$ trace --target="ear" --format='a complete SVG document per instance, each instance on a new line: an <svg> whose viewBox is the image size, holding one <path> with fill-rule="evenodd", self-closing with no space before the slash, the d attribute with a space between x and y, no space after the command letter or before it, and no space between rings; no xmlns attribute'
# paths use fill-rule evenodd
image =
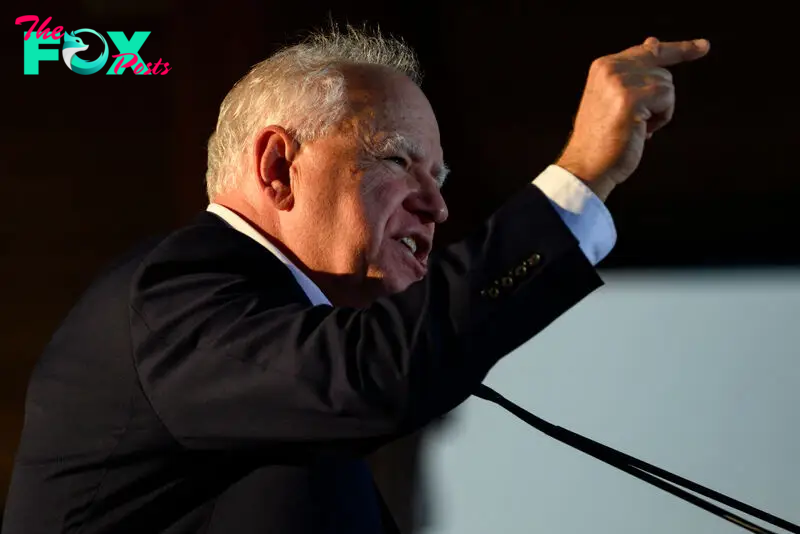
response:
<svg viewBox="0 0 800 534"><path fill-rule="evenodd" d="M293 207L294 201L290 172L292 162L298 150L299 146L293 137L280 126L268 126L257 135L254 148L254 164L262 190L279 210L289 210Z"/></svg>

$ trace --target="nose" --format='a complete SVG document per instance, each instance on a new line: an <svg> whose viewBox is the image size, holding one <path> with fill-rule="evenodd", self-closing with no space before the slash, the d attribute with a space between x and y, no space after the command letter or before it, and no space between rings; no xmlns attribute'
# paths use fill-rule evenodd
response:
<svg viewBox="0 0 800 534"><path fill-rule="evenodd" d="M417 183L415 189L406 199L404 205L407 210L418 215L424 223L432 222L438 224L445 222L449 215L448 209L439 187L435 180L431 178L427 178L421 183Z"/></svg>

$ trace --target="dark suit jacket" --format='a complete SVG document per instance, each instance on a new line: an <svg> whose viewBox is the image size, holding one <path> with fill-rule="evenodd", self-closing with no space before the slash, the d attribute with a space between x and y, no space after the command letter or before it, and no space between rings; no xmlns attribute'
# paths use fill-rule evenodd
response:
<svg viewBox="0 0 800 534"><path fill-rule="evenodd" d="M434 253L428 276L400 294L382 299L366 310L311 305L286 267L266 250L210 213L200 214L194 223L128 255L103 274L86 292L58 329L35 368L28 391L24 428L15 464L4 522L3 534L106 533L257 533L376 532L375 494L364 482L361 458L381 445L420 428L463 402L501 357L520 346L602 283L572 236L541 192L531 185L506 204L468 239Z"/></svg>

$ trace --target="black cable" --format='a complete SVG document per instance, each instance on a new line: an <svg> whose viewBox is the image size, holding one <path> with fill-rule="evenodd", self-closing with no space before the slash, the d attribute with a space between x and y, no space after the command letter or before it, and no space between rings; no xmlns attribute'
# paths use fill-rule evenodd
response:
<svg viewBox="0 0 800 534"><path fill-rule="evenodd" d="M761 534L776 534L743 518L694 495L676 486L681 486L730 507L796 534L800 534L800 526L708 488L602 444L546 421L515 404L487 386L480 385L474 395L485 400L495 403L530 425L551 437L630 474L726 520L753 532Z"/></svg>

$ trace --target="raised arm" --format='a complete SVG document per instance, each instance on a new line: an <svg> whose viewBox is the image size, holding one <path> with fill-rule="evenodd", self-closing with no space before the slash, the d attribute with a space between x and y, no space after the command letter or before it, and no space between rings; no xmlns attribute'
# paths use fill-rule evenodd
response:
<svg viewBox="0 0 800 534"><path fill-rule="evenodd" d="M144 263L135 282L132 297L132 327L135 362L145 392L168 430L187 448L217 450L266 448L292 455L363 454L396 436L419 428L463 402L500 358L524 343L602 283L546 197L532 185L515 196L469 238L446 249L432 259L429 276L399 294L379 300L367 309L312 307L297 297L292 278L268 253L236 232L220 227L212 237L208 229L184 231L162 245ZM231 243L230 252L203 246L208 238ZM247 242L247 257L232 257L235 250L245 249L239 239Z"/></svg>

